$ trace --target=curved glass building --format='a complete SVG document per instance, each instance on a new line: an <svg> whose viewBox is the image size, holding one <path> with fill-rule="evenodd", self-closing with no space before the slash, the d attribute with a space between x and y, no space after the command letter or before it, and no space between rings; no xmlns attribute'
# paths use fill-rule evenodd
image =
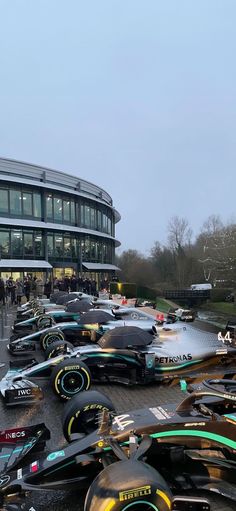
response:
<svg viewBox="0 0 236 511"><path fill-rule="evenodd" d="M114 207L111 196L104 190L98 186L77 177L61 172L39 166L0 157L0 274L4 278L12 274L15 279L24 273L39 274L53 272L53 276L61 278L65 275L88 273L90 277L97 279L107 277L117 269L114 263L115 247L121 245L115 238L115 225L120 219L120 215Z"/></svg>

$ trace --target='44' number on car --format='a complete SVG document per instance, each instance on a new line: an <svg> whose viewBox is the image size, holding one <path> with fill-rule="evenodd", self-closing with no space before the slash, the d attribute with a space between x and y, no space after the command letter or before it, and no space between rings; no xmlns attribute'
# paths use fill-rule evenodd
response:
<svg viewBox="0 0 236 511"><path fill-rule="evenodd" d="M228 342L232 342L232 337L231 339L230 333L228 330L227 333L224 335L222 335L222 332L218 332L218 340L223 342L228 341Z"/></svg>

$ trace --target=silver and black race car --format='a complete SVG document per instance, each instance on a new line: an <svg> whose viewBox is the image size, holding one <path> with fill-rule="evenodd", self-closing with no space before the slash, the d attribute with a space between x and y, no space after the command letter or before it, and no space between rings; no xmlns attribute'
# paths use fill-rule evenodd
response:
<svg viewBox="0 0 236 511"><path fill-rule="evenodd" d="M135 308L122 307L117 309L91 310L86 313L80 315L80 319L76 321L66 321L56 324L55 322L50 326L41 329L37 329L29 334L22 332L13 333L10 339L8 346L9 351L13 354L29 353L35 350L38 342L44 350L53 342L65 340L74 344L84 344L86 342L98 340L105 332L119 326L137 326L148 332L152 332L158 321L151 315L143 311L140 311Z"/></svg>
<svg viewBox="0 0 236 511"><path fill-rule="evenodd" d="M235 376L236 348L226 347L215 335L197 330L190 326L179 328L175 325L172 329L160 328L158 336L154 336L137 327L124 327L116 328L104 334L97 344L82 346L75 348L62 340L51 344L46 351L47 360L41 363L24 361L22 366L22 361L11 362L10 369L0 383L0 392L5 401L9 405L34 401L39 397L40 389L35 380L51 375L51 384L56 395L65 400L84 390L88 390L92 382L117 382L128 385L144 385L154 382L160 382L175 384L182 378L188 381L200 381L209 375L222 378L228 374Z"/></svg>
<svg viewBox="0 0 236 511"><path fill-rule="evenodd" d="M63 432L69 444L61 445L56 451L47 453L44 457L37 455L37 450L43 448L50 433L43 424L0 431L0 509L27 509L27 499L33 491L74 489L85 496L84 511L210 511L209 501L201 496L201 492L206 491L220 494L235 502L236 498L236 382L229 380L211 380L205 382L177 404L157 406L131 411L117 416L112 402L107 397L96 391L85 392L75 397L65 407L63 418ZM32 459L26 465L27 459L32 453L36 453ZM185 494L191 490L191 496Z"/></svg>

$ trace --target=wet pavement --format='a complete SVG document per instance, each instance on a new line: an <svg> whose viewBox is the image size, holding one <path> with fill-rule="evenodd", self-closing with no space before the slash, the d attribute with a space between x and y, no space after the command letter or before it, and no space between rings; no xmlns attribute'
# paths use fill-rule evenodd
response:
<svg viewBox="0 0 236 511"><path fill-rule="evenodd" d="M26 406L7 409L2 401L0 401L0 411L1 429L12 427L34 424L40 422L44 422L51 432L51 438L47 444L48 450L57 450L62 448L66 443L63 436L61 424L61 417L63 409L63 405L54 394L48 380L41 380L40 383L45 395L45 399L37 404L30 407ZM109 396L111 400L115 403L117 412L125 412L131 409L146 407L152 407L166 403L172 403L179 402L183 397L183 395L178 387L172 388L154 384L144 387L127 387L116 384L116 385L103 384L92 387ZM29 506L33 506L38 511L44 511L46 506L52 511L83 511L84 494L78 495L77 491L42 491L39 493L34 492L27 502ZM0 371L0 379L4 375L8 366L10 356L6 350L7 338L9 337L11 325L15 316L15 310L10 308L6 312L3 307L0 312L0 361L6 364ZM226 499L215 496L209 498L209 494L205 493L212 504L211 511L235 511L236 504ZM35 357L39 360L43 359L40 351L37 351ZM204 325L196 322L198 328L204 329Z"/></svg>

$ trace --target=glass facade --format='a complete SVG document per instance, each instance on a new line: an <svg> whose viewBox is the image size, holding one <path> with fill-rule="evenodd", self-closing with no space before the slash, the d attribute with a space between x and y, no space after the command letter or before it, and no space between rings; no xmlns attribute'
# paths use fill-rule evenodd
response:
<svg viewBox="0 0 236 511"><path fill-rule="evenodd" d="M6 216L19 218L34 219L65 225L74 225L79 227L96 231L103 232L114 237L114 219L112 210L104 205L90 201L86 201L80 197L76 198L59 194L39 192L21 187L15 187L13 188L9 186L0 186L0 216Z"/></svg>
<svg viewBox="0 0 236 511"><path fill-rule="evenodd" d="M68 267L76 268L80 271L82 262L89 262L109 264L114 264L115 244L114 239L103 237L102 233L114 238L115 230L115 220L113 210L105 203L99 202L99 197L92 199L66 192L61 192L51 189L45 189L43 185L40 187L12 182L0 182L0 258L9 260L9 266L11 259L26 259L45 260L56 267L61 264L61 268ZM69 226L79 227L82 232L74 232L62 230L61 224L65 230ZM1 217L12 218L11 225L1 225ZM46 222L42 229L40 224L34 226L34 221ZM56 224L54 229L51 225L49 230L47 223ZM14 218L21 220L14 223ZM94 232L83 232L84 229Z"/></svg>
<svg viewBox="0 0 236 511"><path fill-rule="evenodd" d="M22 189L24 188L9 188L0 186L0 216L4 216L17 217L41 219L42 215L41 194L35 191L27 190Z"/></svg>
<svg viewBox="0 0 236 511"><path fill-rule="evenodd" d="M18 258L33 259L39 259L44 257L43 238L42 231L34 230L19 229L19 228L14 229L14 228L9 229L5 228L0 228L0 248L1 258L18 259Z"/></svg>

